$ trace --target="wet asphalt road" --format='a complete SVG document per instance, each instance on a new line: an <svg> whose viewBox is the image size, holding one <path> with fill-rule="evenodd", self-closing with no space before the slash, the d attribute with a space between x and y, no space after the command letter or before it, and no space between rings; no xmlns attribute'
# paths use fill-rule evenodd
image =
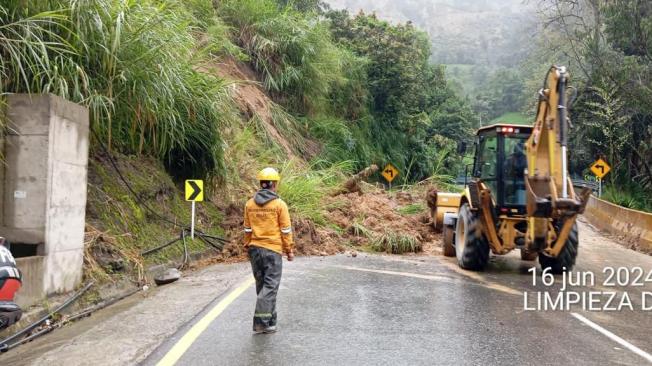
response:
<svg viewBox="0 0 652 366"><path fill-rule="evenodd" d="M495 258L486 272L476 274L457 269L453 259L440 257L407 257L362 255L355 258L340 256L321 258L303 258L291 263L286 262L278 302L279 332L271 335L254 335L250 329L256 292L250 287L223 311L192 344L178 361L178 365L443 365L510 364L514 365L569 364L591 365L606 364L640 365L648 363L644 358L578 320L568 311L525 311L523 291L536 291L531 285L532 277L526 270L535 262L521 262L517 255ZM635 311L596 312L574 311L646 352L652 352L652 311L642 312L637 302ZM578 271L602 272L604 267L636 260L639 265L652 271L652 258L603 242L597 237L591 248L585 249L577 267ZM164 343L145 360L144 364L156 364L190 328L192 321ZM619 287L619 293L627 292L635 299L643 291L652 291L652 283L636 288ZM576 292L600 289L600 283L594 286L576 287ZM592 239L587 235L585 247ZM205 312L216 305L218 298Z"/></svg>
<svg viewBox="0 0 652 366"><path fill-rule="evenodd" d="M532 286L532 276L528 271L536 262L522 262L517 252L501 257L493 256L486 271L478 273L459 269L454 259L428 255L403 256L369 255L298 258L295 262L284 262L284 273L278 302L279 332L271 335L253 335L251 327L255 298L254 286L239 286L251 278L247 263L216 265L185 273L180 281L144 292L0 356L0 365L155 365L182 344L188 345L176 365L543 365L652 365L652 278L641 286L605 286L604 268L643 268L647 274L652 271L652 257L626 249L582 222L580 226L580 255L574 273L595 273L596 283L573 287L572 292L607 291L629 295L636 310L604 311L586 311L575 307L570 311L530 311L524 309L524 291L531 295L540 290L556 295L559 291L560 276L552 287ZM233 299L213 321L202 321L229 298ZM650 291L649 311L641 311L641 295ZM207 327L193 337L188 332L201 324ZM240 288L244 291L236 298L233 291Z"/></svg>

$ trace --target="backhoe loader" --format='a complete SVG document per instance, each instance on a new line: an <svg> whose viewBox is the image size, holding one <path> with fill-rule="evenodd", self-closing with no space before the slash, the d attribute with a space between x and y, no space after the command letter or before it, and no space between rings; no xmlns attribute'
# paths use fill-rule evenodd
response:
<svg viewBox="0 0 652 366"><path fill-rule="evenodd" d="M476 148L471 176L462 193L448 193L430 194L428 198L434 225L443 231L444 256L456 256L460 267L471 270L482 270L488 263L490 251L496 255L503 255L515 249L520 249L522 260L534 260L538 257L542 268L557 273L570 270L576 262L579 242L576 219L578 214L583 212L591 190L584 188L580 195L576 194L568 174L567 149L569 122L567 115L567 84L569 77L565 67L552 66L546 76L543 87L540 91L536 118L533 126L527 126L501 123L480 128L477 133Z"/></svg>

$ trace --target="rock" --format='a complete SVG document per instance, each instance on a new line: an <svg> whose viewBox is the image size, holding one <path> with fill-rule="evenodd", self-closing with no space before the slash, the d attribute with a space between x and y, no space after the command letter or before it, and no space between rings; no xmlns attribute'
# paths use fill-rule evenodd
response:
<svg viewBox="0 0 652 366"><path fill-rule="evenodd" d="M160 286L161 285L168 284L176 281L181 278L181 273L178 269L174 268L169 268L161 274L158 275L154 277L154 280L156 284Z"/></svg>
<svg viewBox="0 0 652 366"><path fill-rule="evenodd" d="M357 258L357 254L358 255L356 251L352 251L351 254L351 256L355 258L356 256Z"/></svg>

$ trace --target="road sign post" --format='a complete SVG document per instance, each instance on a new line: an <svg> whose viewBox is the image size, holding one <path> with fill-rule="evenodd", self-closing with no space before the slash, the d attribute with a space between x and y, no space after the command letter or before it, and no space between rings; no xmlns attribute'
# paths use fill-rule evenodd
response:
<svg viewBox="0 0 652 366"><path fill-rule="evenodd" d="M194 235L195 219L195 213L196 203L197 202L193 201L191 203L191 239L195 240L194 239Z"/></svg>
<svg viewBox="0 0 652 366"><path fill-rule="evenodd" d="M204 198L203 181L201 180L186 180L185 185L185 200L191 202L191 239L194 239L195 215L196 215L196 202L202 202Z"/></svg>
<svg viewBox="0 0 652 366"><path fill-rule="evenodd" d="M400 173L391 163L386 165L381 174L388 181L389 185L389 189L391 190L392 182Z"/></svg>
<svg viewBox="0 0 652 366"><path fill-rule="evenodd" d="M602 181L603 177L609 173L611 169L610 165L600 158L591 165L590 169L597 178L599 185L598 193L598 197L601 197L602 193Z"/></svg>

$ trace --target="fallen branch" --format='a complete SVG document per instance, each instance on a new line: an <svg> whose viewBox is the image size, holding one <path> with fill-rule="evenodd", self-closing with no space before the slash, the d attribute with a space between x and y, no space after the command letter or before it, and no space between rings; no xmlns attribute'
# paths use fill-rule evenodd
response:
<svg viewBox="0 0 652 366"><path fill-rule="evenodd" d="M379 169L377 165L374 164L361 171L354 175L344 183L342 188L334 192L331 196L335 196L348 193L361 192L360 181L365 180L370 176L378 171Z"/></svg>

